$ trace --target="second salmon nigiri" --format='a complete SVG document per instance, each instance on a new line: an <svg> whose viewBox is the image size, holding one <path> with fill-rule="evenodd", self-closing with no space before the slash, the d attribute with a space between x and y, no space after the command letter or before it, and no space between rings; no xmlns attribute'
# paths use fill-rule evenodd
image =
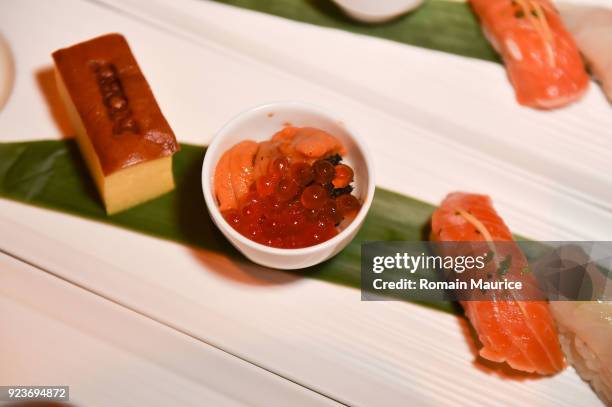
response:
<svg viewBox="0 0 612 407"><path fill-rule="evenodd" d="M574 40L565 27L555 8L549 0L469 0L472 7L480 19L486 36L502 57L519 103L527 106L544 109L562 107L579 99L588 88L589 80L585 67Z"/></svg>
<svg viewBox="0 0 612 407"><path fill-rule="evenodd" d="M563 369L564 359L560 346L554 321L546 301L521 301L513 299L481 301L461 301L462 305L468 318L475 330L482 345L479 353L483 358L496 362L506 362L514 369L546 375L553 374ZM497 242L513 242L510 231L495 211L488 196L463 193L451 193L442 203L432 216L432 240L438 241Z"/></svg>

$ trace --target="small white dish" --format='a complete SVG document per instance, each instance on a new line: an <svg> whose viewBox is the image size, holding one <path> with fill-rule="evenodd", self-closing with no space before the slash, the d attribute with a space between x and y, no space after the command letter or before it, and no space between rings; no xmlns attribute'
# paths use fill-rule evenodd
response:
<svg viewBox="0 0 612 407"><path fill-rule="evenodd" d="M243 112L231 120L217 132L205 155L202 172L202 187L206 204L213 221L230 242L249 259L258 264L277 269L300 269L318 264L334 256L350 243L362 225L366 215L370 208L374 194L375 186L373 162L362 139L342 121L318 108L310 105L296 102L280 102L262 105ZM346 148L347 153L343 158L355 171L355 195L363 204L356 217L332 239L310 247L295 249L274 248L252 241L235 230L222 216L213 189L213 179L217 163L223 153L240 141L247 139L258 141L268 140L275 133L288 124L299 127L315 127L326 131L338 138Z"/></svg>
<svg viewBox="0 0 612 407"><path fill-rule="evenodd" d="M355 19L367 23L379 23L391 20L417 8L423 3L423 0L334 0L335 3L339 5L346 14Z"/></svg>

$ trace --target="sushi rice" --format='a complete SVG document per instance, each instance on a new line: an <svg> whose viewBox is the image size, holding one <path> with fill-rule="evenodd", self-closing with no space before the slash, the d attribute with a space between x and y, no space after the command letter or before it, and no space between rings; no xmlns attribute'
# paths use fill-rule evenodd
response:
<svg viewBox="0 0 612 407"><path fill-rule="evenodd" d="M607 406L612 406L612 302L580 302L565 301L561 302L551 302L550 307L557 322L561 346L568 360L584 380L588 382Z"/></svg>

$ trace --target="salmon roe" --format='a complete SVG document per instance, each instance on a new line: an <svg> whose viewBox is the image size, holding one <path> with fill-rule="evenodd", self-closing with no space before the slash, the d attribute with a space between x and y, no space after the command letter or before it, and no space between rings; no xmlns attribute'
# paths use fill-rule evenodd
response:
<svg viewBox="0 0 612 407"><path fill-rule="evenodd" d="M270 165L269 171L255 180L251 186L248 194L241 204L239 209L226 210L222 215L232 227L248 238L259 243L278 248L301 248L315 245L330 239L339 233L338 227L342 221L354 217L361 206L359 200L351 194L352 169L345 164L337 165L338 156L315 161L311 164L304 162L293 162L287 157L276 158ZM338 175L343 179L342 188L335 188Z"/></svg>

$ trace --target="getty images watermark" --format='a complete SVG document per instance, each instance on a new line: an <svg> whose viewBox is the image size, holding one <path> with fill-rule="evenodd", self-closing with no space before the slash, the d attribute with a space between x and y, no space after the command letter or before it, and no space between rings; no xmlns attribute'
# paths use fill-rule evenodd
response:
<svg viewBox="0 0 612 407"><path fill-rule="evenodd" d="M361 283L363 300L379 300L398 299L424 301L520 300L589 301L608 301L612 299L612 242L432 242L387 242L366 242L361 249Z"/></svg>

